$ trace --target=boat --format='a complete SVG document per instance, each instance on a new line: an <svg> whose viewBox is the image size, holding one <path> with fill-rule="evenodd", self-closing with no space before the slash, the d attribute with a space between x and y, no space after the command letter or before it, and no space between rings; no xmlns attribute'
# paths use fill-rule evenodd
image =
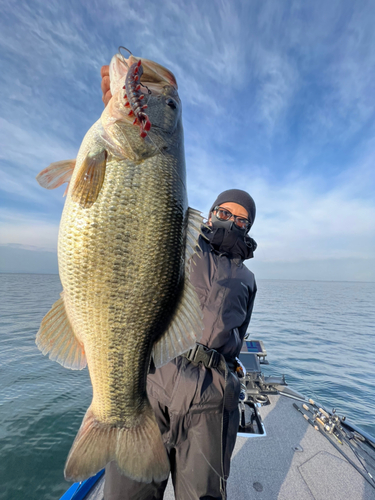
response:
<svg viewBox="0 0 375 500"><path fill-rule="evenodd" d="M264 376L260 366L268 364L266 350L262 341L245 339L239 359L247 371L241 379L241 391L239 404L240 424L231 463L231 471L227 486L228 500L277 500L375 500L375 438L362 430L343 416L339 416L334 408L330 411L315 401L288 387L285 377ZM103 500L105 475L103 469L95 476L83 482L73 484L59 500ZM165 500L175 499L172 485L170 480L164 496Z"/></svg>

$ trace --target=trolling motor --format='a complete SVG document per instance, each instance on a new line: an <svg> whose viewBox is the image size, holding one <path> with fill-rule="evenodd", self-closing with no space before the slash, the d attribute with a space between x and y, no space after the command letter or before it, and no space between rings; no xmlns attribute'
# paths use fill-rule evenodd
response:
<svg viewBox="0 0 375 500"><path fill-rule="evenodd" d="M239 360L245 369L246 373L242 378L239 373L239 379L241 383L241 390L239 400L240 424L238 435L249 437L252 435L265 435L265 430L258 410L261 406L270 404L268 394L278 394L278 388L275 386L286 386L285 376L280 377L270 376L264 376L261 371L261 365L267 365L270 363L266 360L267 352L262 341L258 340L249 340L245 339L239 356Z"/></svg>

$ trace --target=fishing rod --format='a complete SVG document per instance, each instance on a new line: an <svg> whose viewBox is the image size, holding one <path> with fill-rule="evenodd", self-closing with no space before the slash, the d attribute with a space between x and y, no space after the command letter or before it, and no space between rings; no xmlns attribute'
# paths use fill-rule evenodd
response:
<svg viewBox="0 0 375 500"><path fill-rule="evenodd" d="M336 413L336 411L333 407L331 416L322 406L323 405L318 405L314 400L310 399L308 401L316 410L318 412L326 418L330 423L344 431L347 436L349 436L349 439L355 438L359 445L359 442L365 443L371 447L375 449L375 443L371 437L355 426L347 421L345 416L339 417ZM359 447L368 454L368 453L360 444Z"/></svg>
<svg viewBox="0 0 375 500"><path fill-rule="evenodd" d="M332 416L321 408L311 398L308 402L318 408L318 411L313 412L308 405L304 404L302 406L303 408L313 414L315 419L324 427L324 430L333 435L338 440L341 445L342 443L339 438L343 439L352 451L364 469L374 482L374 479L370 472L367 470L366 465L361 461L365 459L360 456L358 452L351 443L350 440L354 438L357 440L357 446L372 459L374 459L360 443L367 443L373 445L366 437L355 431L353 432L349 431L343 427L345 419L345 417L339 417L336 413L335 409L332 410Z"/></svg>
<svg viewBox="0 0 375 500"><path fill-rule="evenodd" d="M357 451L350 441L350 439L356 438L360 442L368 442L367 438L356 432L357 436L353 433L343 428L341 424L345 421L345 417L339 417L336 413L335 409L332 410L332 415L331 415L316 404L313 400L309 399L309 403L319 410L314 412L313 412L307 404L303 404L302 407L314 415L314 419L322 425L325 431L334 436L342 445L343 443L340 438L348 445L362 466L374 483L375 482L373 477L362 460L366 460ZM360 449L368 455L372 460L373 458L366 449L362 447L360 443L357 443Z"/></svg>
<svg viewBox="0 0 375 500"><path fill-rule="evenodd" d="M343 443L335 432L337 429L335 424L331 421L330 416L326 411L319 407L319 411L313 412L308 405L304 403L302 406L305 410L311 413L314 417L314 421L316 421L322 426L325 431L334 436L341 445L343 445ZM309 400L310 403L313 400Z"/></svg>
<svg viewBox="0 0 375 500"><path fill-rule="evenodd" d="M341 429L338 429L338 433L342 436L342 439L346 442L361 464L364 469L372 480L375 485L375 481L373 477L369 471L368 470L366 466L363 462L364 458L360 456L360 454L358 452L347 437L342 433ZM366 451L362 448L361 446L362 451Z"/></svg>
<svg viewBox="0 0 375 500"><path fill-rule="evenodd" d="M366 471L367 475L357 466L339 446L333 440L329 438L329 434L323 430L320 426L315 425L313 421L298 407L296 403L293 403L293 407L299 411L309 423L325 437L347 461L351 465L355 468L370 485L375 489L375 484L373 476L371 475L363 465L361 461L360 462ZM327 412L328 417L329 419L329 414Z"/></svg>
<svg viewBox="0 0 375 500"><path fill-rule="evenodd" d="M276 391L276 394L282 396L295 400L301 402L306 402L306 399L303 399L299 397L291 395L292 394L285 393L281 391Z"/></svg>
<svg viewBox="0 0 375 500"><path fill-rule="evenodd" d="M293 407L299 411L308 422L309 424L313 426L315 430L319 430L319 427L316 425L315 425L314 421L313 421L298 407L296 403L293 403Z"/></svg>

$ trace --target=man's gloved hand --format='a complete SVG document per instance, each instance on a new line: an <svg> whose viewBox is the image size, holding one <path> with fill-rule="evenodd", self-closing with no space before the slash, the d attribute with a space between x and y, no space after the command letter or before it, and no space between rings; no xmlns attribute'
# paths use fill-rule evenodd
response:
<svg viewBox="0 0 375 500"><path fill-rule="evenodd" d="M108 103L112 96L110 89L109 67L109 65L105 65L107 66L102 66L101 70L101 74L102 80L101 84L102 94L103 92L102 99L106 107Z"/></svg>
<svg viewBox="0 0 375 500"><path fill-rule="evenodd" d="M245 375L246 377L246 369L239 359L239 358L236 357L236 364L237 362L236 372L240 378L243 378Z"/></svg>

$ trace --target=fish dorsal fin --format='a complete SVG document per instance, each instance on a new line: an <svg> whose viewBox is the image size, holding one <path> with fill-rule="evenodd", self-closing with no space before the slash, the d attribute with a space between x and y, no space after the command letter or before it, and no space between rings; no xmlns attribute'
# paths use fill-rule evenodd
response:
<svg viewBox="0 0 375 500"><path fill-rule="evenodd" d="M107 153L105 149L100 149L88 153L80 166L72 188L71 194L73 201L79 203L82 208L90 208L96 201L104 181L106 166Z"/></svg>
<svg viewBox="0 0 375 500"><path fill-rule="evenodd" d="M47 189L54 189L60 186L65 182L69 182L76 164L76 159L70 159L52 163L46 168L39 173L36 178L37 182L43 187Z"/></svg>
<svg viewBox="0 0 375 500"><path fill-rule="evenodd" d="M76 370L84 369L87 363L83 347L74 334L72 327L67 315L62 292L61 298L54 303L51 309L45 316L42 321L36 337L36 344L44 355L48 354L51 360L56 361L64 367Z"/></svg>
<svg viewBox="0 0 375 500"><path fill-rule="evenodd" d="M171 360L195 346L196 342L200 341L202 335L203 325L203 316L199 299L193 286L190 281L190 274L191 258L199 249L198 239L201 232L201 227L203 219L200 213L196 210L188 208L188 221L186 233L185 270L184 284L181 296L175 310L174 315L167 330L159 340L154 345L152 354L154 363L156 367L162 366Z"/></svg>

